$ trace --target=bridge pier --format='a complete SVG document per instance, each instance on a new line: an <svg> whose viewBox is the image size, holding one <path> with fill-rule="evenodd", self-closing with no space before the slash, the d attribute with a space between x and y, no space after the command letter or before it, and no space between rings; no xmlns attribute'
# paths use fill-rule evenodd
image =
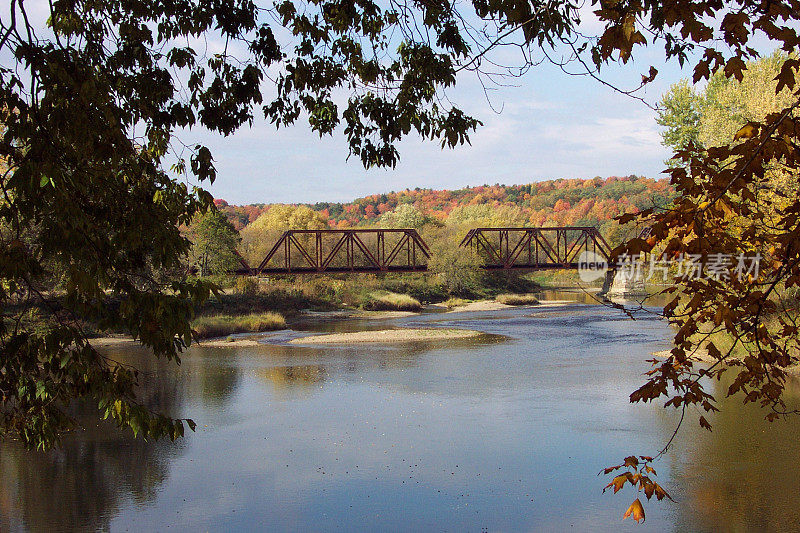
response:
<svg viewBox="0 0 800 533"><path fill-rule="evenodd" d="M601 291L597 294L600 296L604 296L608 294L611 289L614 280L615 274L615 270L611 269L606 271L604 280L603 285Z"/></svg>
<svg viewBox="0 0 800 533"><path fill-rule="evenodd" d="M636 299L644 297L648 295L642 277L614 269L610 269L606 273L603 287L599 295L608 298Z"/></svg>

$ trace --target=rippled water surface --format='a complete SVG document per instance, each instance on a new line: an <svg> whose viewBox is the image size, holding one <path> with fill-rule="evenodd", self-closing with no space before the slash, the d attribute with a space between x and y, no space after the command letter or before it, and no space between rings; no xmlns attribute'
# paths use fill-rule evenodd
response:
<svg viewBox="0 0 800 533"><path fill-rule="evenodd" d="M199 428L178 443L146 443L124 437L105 427L91 426L69 437L59 451L30 454L9 443L0 447L0 531L116 530L427 531L703 531L792 530L800 523L800 431L799 421L764 423L762 413L725 400L712 434L695 428L694 418L682 431L677 444L657 466L659 477L678 502L646 505L647 521L641 527L619 518L634 496L629 488L623 496L600 493L605 480L596 473L630 453L656 453L674 429L675 417L657 405L630 405L627 395L642 382L651 352L668 348L668 325L645 312L634 321L606 307L576 303L561 308L520 308L489 312L427 314L388 321L340 321L319 319L296 325L299 331L336 331L415 326L477 329L490 335L468 340L397 345L311 348L280 345L239 348L192 348L179 367L154 361L130 348L114 356L143 368L143 401L174 416L194 418Z"/></svg>

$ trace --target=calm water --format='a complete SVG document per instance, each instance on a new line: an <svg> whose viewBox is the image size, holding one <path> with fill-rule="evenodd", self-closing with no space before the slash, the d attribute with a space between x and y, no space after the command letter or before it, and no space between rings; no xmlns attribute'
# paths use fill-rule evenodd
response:
<svg viewBox="0 0 800 533"><path fill-rule="evenodd" d="M659 477L678 503L649 503L643 527L619 519L634 496L629 488L621 497L600 493L605 480L596 473L630 453L655 453L673 430L675 417L657 405L630 405L626 397L641 381L649 353L668 347L670 333L666 324L644 313L634 322L607 308L577 303L557 309L529 308L487 313L430 314L386 322L309 321L295 330L328 331L410 326L475 328L490 334L477 340L385 346L314 348L274 345L252 348L192 348L179 367L158 363L130 350L115 355L144 369L142 398L151 406L198 422L197 432L176 443L147 443L122 437L107 428L91 426L69 437L61 449L47 454L25 452L7 443L0 448L0 531L118 530L425 531L756 531L797 529L800 522L800 420L767 424L758 411L725 401L712 434L687 423L671 453L657 465ZM282 332L274 340L298 334Z"/></svg>

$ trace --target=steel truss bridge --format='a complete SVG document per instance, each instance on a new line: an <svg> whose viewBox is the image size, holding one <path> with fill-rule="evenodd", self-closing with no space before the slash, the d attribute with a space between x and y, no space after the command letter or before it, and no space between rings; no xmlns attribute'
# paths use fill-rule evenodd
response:
<svg viewBox="0 0 800 533"><path fill-rule="evenodd" d="M257 267L252 268L240 257L241 266L235 270L236 274L261 276L266 274L415 272L426 271L431 251L415 229L326 229L322 230L290 230L283 233ZM460 243L461 247L474 249L483 262L483 268L490 270L513 270L573 269L578 267L578 258L583 251L592 251L608 261L611 248L596 227L545 227L539 228L508 227L504 228L479 228L471 230Z"/></svg>
<svg viewBox="0 0 800 533"><path fill-rule="evenodd" d="M430 254L428 247L415 229L330 229L326 230L289 230L282 235L253 273L257 275L265 274L343 272L404 272L425 271Z"/></svg>
<svg viewBox="0 0 800 533"><path fill-rule="evenodd" d="M585 251L593 252L609 262L611 248L596 227L560 227L518 228L508 227L506 228L479 228L471 230L461 242L460 247L472 247L484 261L483 267L490 270L503 270L516 269L533 270L556 269L577 269L580 254Z"/></svg>

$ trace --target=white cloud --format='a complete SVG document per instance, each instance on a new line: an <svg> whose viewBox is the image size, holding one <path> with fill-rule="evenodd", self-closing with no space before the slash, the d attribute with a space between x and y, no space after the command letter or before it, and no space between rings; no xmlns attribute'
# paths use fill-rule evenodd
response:
<svg viewBox="0 0 800 533"><path fill-rule="evenodd" d="M472 144L443 150L434 142L426 142L412 136L399 144L401 159L396 169L363 169L357 157L347 161L347 143L341 134L321 139L302 125L279 130L261 120L253 127L224 140L208 135L204 140L214 149L220 176L211 191L233 203L345 201L364 195L416 187L453 188L486 183L520 183L549 178L642 174L657 177L667 156L651 111L620 95L590 90L580 99L528 98L525 90L512 91L502 114L497 114L471 100L470 107L485 123L472 137Z"/></svg>
<svg viewBox="0 0 800 533"><path fill-rule="evenodd" d="M663 150L660 144L660 139L653 117L645 112L631 117L609 117L589 118L579 123L557 123L548 125L542 132L542 136L553 142L580 147L581 155L600 157L610 157L636 149L636 156L650 155L658 158Z"/></svg>

